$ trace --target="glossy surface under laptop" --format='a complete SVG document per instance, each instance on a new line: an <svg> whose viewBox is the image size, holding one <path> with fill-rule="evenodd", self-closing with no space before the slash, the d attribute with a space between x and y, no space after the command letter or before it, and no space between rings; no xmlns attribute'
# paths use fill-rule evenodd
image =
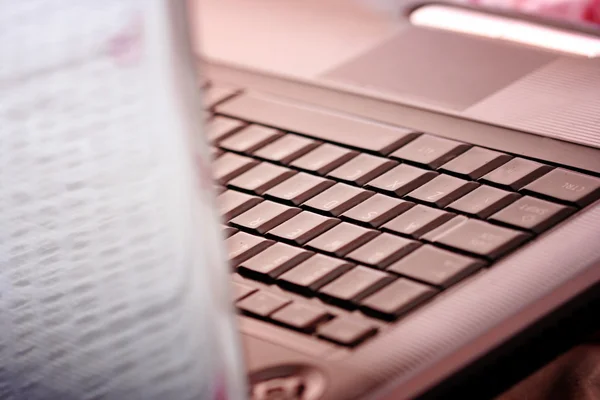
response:
<svg viewBox="0 0 600 400"><path fill-rule="evenodd" d="M600 75L600 59L411 25L407 16L409 8L381 14L364 6L368 2L316 1L201 1L198 35L207 83L206 104L219 206L223 220L254 399L283 398L300 399L411 398L436 392L428 391L462 371L467 380L476 361L492 363L510 350L499 346L524 342L526 329L538 334L547 318L560 326L559 308L597 296L600 273Z"/></svg>

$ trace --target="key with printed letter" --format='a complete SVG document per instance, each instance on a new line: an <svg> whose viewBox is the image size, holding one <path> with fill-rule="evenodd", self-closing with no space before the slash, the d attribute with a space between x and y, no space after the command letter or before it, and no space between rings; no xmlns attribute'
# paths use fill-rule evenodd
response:
<svg viewBox="0 0 600 400"><path fill-rule="evenodd" d="M335 182L324 178L315 176L302 172L300 172L279 184L273 187L264 193L265 197L279 200L297 206L301 204L335 184Z"/></svg>
<svg viewBox="0 0 600 400"><path fill-rule="evenodd" d="M244 122L237 120L221 116L216 116L209 122L207 132L208 140L212 142L218 142L230 136L245 127L246 125Z"/></svg>
<svg viewBox="0 0 600 400"><path fill-rule="evenodd" d="M440 167L440 170L454 174L464 179L477 179L507 162L511 158L509 155L486 149L478 147L473 147Z"/></svg>
<svg viewBox="0 0 600 400"><path fill-rule="evenodd" d="M284 222L268 232L268 236L281 240L291 242L298 245L302 245L326 231L342 221L335 218L324 216L307 211L303 211L290 219Z"/></svg>
<svg viewBox="0 0 600 400"><path fill-rule="evenodd" d="M227 189L219 184L217 183L215 183L214 188L215 193L219 195L226 191Z"/></svg>
<svg viewBox="0 0 600 400"><path fill-rule="evenodd" d="M217 105L237 95L241 91L238 89L229 87L221 86L213 86L208 87L204 92L204 96L203 100L206 109L213 109Z"/></svg>
<svg viewBox="0 0 600 400"><path fill-rule="evenodd" d="M410 236L414 238L418 238L449 220L455 216L455 214L421 205L417 205L383 225L380 229L390 232Z"/></svg>
<svg viewBox="0 0 600 400"><path fill-rule="evenodd" d="M515 248L530 238L531 235L510 229L497 226L478 220L469 219L468 220L435 239L435 243L490 259L495 259L507 252Z"/></svg>
<svg viewBox="0 0 600 400"><path fill-rule="evenodd" d="M449 210L474 216L481 218L486 218L497 211L505 207L520 197L518 194L510 192L490 186L482 185L459 199L448 205Z"/></svg>
<svg viewBox="0 0 600 400"><path fill-rule="evenodd" d="M241 263L238 267L238 272L242 275L263 279L275 278L313 255L314 253L300 248L294 247L281 243L276 243L254 256Z"/></svg>
<svg viewBox="0 0 600 400"><path fill-rule="evenodd" d="M438 175L437 172L430 171L404 164L401 164L371 181L365 186L366 188L400 197L426 183Z"/></svg>
<svg viewBox="0 0 600 400"><path fill-rule="evenodd" d="M528 230L539 233L558 223L571 214L576 211L574 208L527 196L525 196L490 217L490 220L519 228Z"/></svg>
<svg viewBox="0 0 600 400"><path fill-rule="evenodd" d="M237 307L246 312L261 317L267 317L271 314L289 304L292 300L264 291L258 291L237 302Z"/></svg>
<svg viewBox="0 0 600 400"><path fill-rule="evenodd" d="M390 169L399 163L381 157L377 157L369 154L364 153L357 156L328 174L328 176L334 179L339 180L356 185L361 186Z"/></svg>
<svg viewBox="0 0 600 400"><path fill-rule="evenodd" d="M380 194L376 194L342 214L341 218L363 225L375 228L414 206L414 203L394 198Z"/></svg>
<svg viewBox="0 0 600 400"><path fill-rule="evenodd" d="M366 311L367 314L372 314L380 318L393 319L409 311L435 295L438 291L429 286L406 279L400 278L374 294L364 299L361 303L362 308Z"/></svg>
<svg viewBox="0 0 600 400"><path fill-rule="evenodd" d="M362 266L357 266L330 283L319 289L319 293L322 298L330 302L346 307L350 307L357 304L359 301L380 289L394 280L393 276L385 272Z"/></svg>
<svg viewBox="0 0 600 400"><path fill-rule="evenodd" d="M521 158L514 158L480 178L482 182L508 189L517 190L528 183L550 171L552 167L529 160Z"/></svg>
<svg viewBox="0 0 600 400"><path fill-rule="evenodd" d="M234 301L236 301L240 300L257 291L258 290L254 288L239 282L233 282Z"/></svg>
<svg viewBox="0 0 600 400"><path fill-rule="evenodd" d="M428 245L421 247L392 265L386 270L395 273L433 285L444 288L448 287L474 272L486 264L481 261Z"/></svg>
<svg viewBox="0 0 600 400"><path fill-rule="evenodd" d="M318 212L325 213L332 216L338 216L344 212L360 203L374 194L373 192L341 183L337 183L323 192L308 200L302 205L304 208Z"/></svg>
<svg viewBox="0 0 600 400"><path fill-rule="evenodd" d="M357 155L358 152L328 143L325 143L313 150L297 159L291 163L291 166L296 168L315 173L320 175L324 175L334 169L348 161Z"/></svg>
<svg viewBox="0 0 600 400"><path fill-rule="evenodd" d="M307 247L318 251L332 254L341 257L380 234L379 232L343 222L307 243Z"/></svg>
<svg viewBox="0 0 600 400"><path fill-rule="evenodd" d="M213 160L217 158L224 153L223 152L223 151L214 147L210 147L209 149L210 153L210 156Z"/></svg>
<svg viewBox="0 0 600 400"><path fill-rule="evenodd" d="M237 132L220 142L220 147L229 150L249 154L269 143L282 136L283 133L274 129L256 125L251 125Z"/></svg>
<svg viewBox="0 0 600 400"><path fill-rule="evenodd" d="M317 330L319 337L326 339L341 345L350 346L355 346L377 332L377 328L363 321L355 321L342 317L338 317L327 323L320 326Z"/></svg>
<svg viewBox="0 0 600 400"><path fill-rule="evenodd" d="M226 153L212 163L213 175L214 179L222 184L226 183L230 180L252 168L258 164L257 161L250 158L232 153Z"/></svg>
<svg viewBox="0 0 600 400"><path fill-rule="evenodd" d="M227 221L246 211L263 201L261 198L232 190L228 190L218 196L217 203L220 209L221 216Z"/></svg>
<svg viewBox="0 0 600 400"><path fill-rule="evenodd" d="M235 228L227 226L223 226L223 233L226 238L231 236L239 231L237 228Z"/></svg>
<svg viewBox="0 0 600 400"><path fill-rule="evenodd" d="M583 207L600 198L600 179L595 177L559 168L557 168L532 182L522 188L522 192L536 196L540 196Z"/></svg>
<svg viewBox="0 0 600 400"><path fill-rule="evenodd" d="M419 239L428 242L432 242L439 236L469 219L466 216L458 215L452 218L443 224L419 237Z"/></svg>
<svg viewBox="0 0 600 400"><path fill-rule="evenodd" d="M235 267L240 263L253 256L275 243L274 241L265 239L260 237L248 234L244 232L238 232L226 240L226 247L228 250L228 258L231 265Z"/></svg>
<svg viewBox="0 0 600 400"><path fill-rule="evenodd" d="M295 174L295 172L287 168L267 163L261 163L250 169L232 180L228 184L229 186L256 194L262 194L272 187L282 182ZM222 156L218 161L222 159Z"/></svg>
<svg viewBox="0 0 600 400"><path fill-rule="evenodd" d="M317 290L321 287L330 282L349 270L355 266L345 261L320 254L316 254L300 264L285 273L278 278L278 284L283 287L306 294Z"/></svg>
<svg viewBox="0 0 600 400"><path fill-rule="evenodd" d="M467 150L470 146L466 144L434 136L424 134L412 141L395 152L391 154L391 157L418 164L432 169L436 169L451 159Z"/></svg>
<svg viewBox="0 0 600 400"><path fill-rule="evenodd" d="M254 156L274 162L284 164L288 164L292 161L318 146L320 144L313 140L299 136L290 134L286 134L256 151L254 152Z"/></svg>
<svg viewBox="0 0 600 400"><path fill-rule="evenodd" d="M419 242L409 239L398 237L387 233L383 233L347 255L346 257L360 264L370 265L379 268L383 268L409 253L420 246Z"/></svg>
<svg viewBox="0 0 600 400"><path fill-rule="evenodd" d="M438 176L408 194L407 199L419 201L434 206L442 208L476 188L479 184L467 181L447 175L438 175Z"/></svg>
<svg viewBox="0 0 600 400"><path fill-rule="evenodd" d="M312 305L295 302L286 306L274 313L271 317L273 320L285 325L304 332L311 332L320 323L332 318L331 314L325 310Z"/></svg>
<svg viewBox="0 0 600 400"><path fill-rule="evenodd" d="M269 201L264 201L245 212L239 215L230 221L232 225L244 229L251 230L258 233L263 234L302 211L300 209L287 206Z"/></svg>

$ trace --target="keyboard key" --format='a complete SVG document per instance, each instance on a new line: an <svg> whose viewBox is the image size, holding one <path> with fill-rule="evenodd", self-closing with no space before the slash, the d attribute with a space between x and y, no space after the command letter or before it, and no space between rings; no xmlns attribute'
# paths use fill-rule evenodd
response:
<svg viewBox="0 0 600 400"><path fill-rule="evenodd" d="M484 219L513 202L521 196L517 194L493 187L484 185L477 188L451 204L447 207L449 210L474 216Z"/></svg>
<svg viewBox="0 0 600 400"><path fill-rule="evenodd" d="M450 160L468 149L470 145L446 139L424 134L412 141L395 152L391 154L391 158L396 158L401 160L418 164L432 169L436 169Z"/></svg>
<svg viewBox="0 0 600 400"><path fill-rule="evenodd" d="M251 95L245 94L225 103L217 109L219 113L236 117L243 120L253 121L269 126L275 126L287 131L295 132L327 142L332 142L382 154L388 154L416 137L417 133L409 129L397 127L360 118L350 117L340 113L331 112L321 109L301 107L282 101L273 100L259 95Z"/></svg>
<svg viewBox="0 0 600 400"><path fill-rule="evenodd" d="M327 231L334 226L341 222L339 219L319 215L311 212L304 211L284 222L268 232L268 235L280 240L291 242L298 245L303 245L312 239Z"/></svg>
<svg viewBox="0 0 600 400"><path fill-rule="evenodd" d="M229 180L229 185L235 188L257 194L262 194L269 189L287 179L296 173L294 171L277 165L266 163L262 163L257 165L240 175L230 181Z"/></svg>
<svg viewBox="0 0 600 400"><path fill-rule="evenodd" d="M203 100L205 108L209 109L213 109L217 105L233 97L241 91L235 88L216 86L210 86L203 92L204 98Z"/></svg>
<svg viewBox="0 0 600 400"><path fill-rule="evenodd" d="M210 154L210 158L214 160L215 159L219 157L219 156L223 154L223 151L214 147L210 147L209 150Z"/></svg>
<svg viewBox="0 0 600 400"><path fill-rule="evenodd" d="M525 193L540 196L583 207L600 198L600 178L599 178L559 168L548 173L527 185L521 190Z"/></svg>
<svg viewBox="0 0 600 400"><path fill-rule="evenodd" d="M359 301L380 289L394 280L393 276L385 272L362 266L357 266L339 277L330 283L318 290L320 294L325 300L347 306L358 303Z"/></svg>
<svg viewBox="0 0 600 400"><path fill-rule="evenodd" d="M314 239L307 243L307 247L311 248L317 251L328 253L341 257L370 240L379 234L379 232L354 225L348 223L342 222Z"/></svg>
<svg viewBox="0 0 600 400"><path fill-rule="evenodd" d="M328 177L348 183L361 186L390 169L399 163L383 158L374 156L369 154L364 153L357 156L328 174Z"/></svg>
<svg viewBox="0 0 600 400"><path fill-rule="evenodd" d="M225 184L232 179L257 165L257 161L250 158L231 153L226 153L212 163L213 175L214 179L218 182Z"/></svg>
<svg viewBox="0 0 600 400"><path fill-rule="evenodd" d="M491 150L478 147L473 147L442 166L441 165L440 170L457 175L461 178L475 180L495 169L509 160L511 156Z"/></svg>
<svg viewBox="0 0 600 400"><path fill-rule="evenodd" d="M215 116L207 125L207 132L208 140L213 143L217 143L222 140L230 136L245 127L246 125L244 122L237 120L221 116Z"/></svg>
<svg viewBox="0 0 600 400"><path fill-rule="evenodd" d="M225 149L237 152L249 154L282 136L284 134L276 129L255 125L250 125L221 141L220 146Z"/></svg>
<svg viewBox="0 0 600 400"><path fill-rule="evenodd" d="M227 226L223 226L223 233L225 237L229 237L238 232L238 229L231 227Z"/></svg>
<svg viewBox="0 0 600 400"><path fill-rule="evenodd" d="M265 318L290 303L291 303L291 300L284 297L263 291L259 291L254 293L240 301L236 304L238 308L248 313Z"/></svg>
<svg viewBox="0 0 600 400"><path fill-rule="evenodd" d="M540 233L558 223L577 210L567 206L557 204L527 196L525 196L493 215L490 220L515 227L532 231L536 233Z"/></svg>
<svg viewBox="0 0 600 400"><path fill-rule="evenodd" d="M496 169L483 176L481 179L484 183L488 183L494 185L507 189L518 190L523 186L553 169L549 166L532 161L520 158L513 158Z"/></svg>
<svg viewBox="0 0 600 400"><path fill-rule="evenodd" d="M285 273L278 278L278 284L285 288L305 293L309 292L313 292L335 279L352 268L353 265L343 260L338 259L320 254L316 254L300 264Z"/></svg>
<svg viewBox="0 0 600 400"><path fill-rule="evenodd" d="M398 166L369 182L366 186L367 189L370 189L401 197L426 183L438 175L436 172L422 169L404 164Z"/></svg>
<svg viewBox="0 0 600 400"><path fill-rule="evenodd" d="M233 282L234 301L237 301L242 299L257 291L258 290L247 285L237 282Z"/></svg>
<svg viewBox="0 0 600 400"><path fill-rule="evenodd" d="M313 253L300 248L294 247L281 243L276 243L260 253L249 259L241 263L238 267L238 272L242 275L260 279L275 278L313 255Z"/></svg>
<svg viewBox="0 0 600 400"><path fill-rule="evenodd" d="M247 211L239 215L231 220L230 223L234 226L244 229L251 230L257 233L263 234L302 211L300 209L287 206L269 201L264 201Z"/></svg>
<svg viewBox="0 0 600 400"><path fill-rule="evenodd" d="M459 281L484 266L483 262L469 257L457 254L441 249L426 244L400 260L389 267L387 271L395 273L440 287L446 288Z"/></svg>
<svg viewBox="0 0 600 400"><path fill-rule="evenodd" d="M375 194L358 205L345 212L341 217L358 224L366 225L370 227L376 228L389 220L414 206L414 203L394 198L380 194Z"/></svg>
<svg viewBox="0 0 600 400"><path fill-rule="evenodd" d="M228 250L228 259L231 265L235 267L240 263L253 256L275 243L274 241L251 235L244 232L238 232L226 240L226 247Z"/></svg>
<svg viewBox="0 0 600 400"><path fill-rule="evenodd" d="M416 241L391 235L392 234L383 233L364 245L350 253L346 257L358 263L377 267L382 269L419 247L420 243Z"/></svg>
<svg viewBox="0 0 600 400"><path fill-rule="evenodd" d="M316 176L301 172L291 177L264 193L265 197L271 198L297 206L301 204L335 184L335 182Z"/></svg>
<svg viewBox="0 0 600 400"><path fill-rule="evenodd" d="M286 306L273 314L271 318L275 321L298 330L305 332L310 332L314 330L317 325L332 318L331 314L325 310L311 305L296 302Z"/></svg>
<svg viewBox="0 0 600 400"><path fill-rule="evenodd" d="M318 212L325 213L332 216L339 216L344 212L365 200L374 194L373 192L358 188L346 184L338 183L323 192L313 197L303 204L303 207Z"/></svg>
<svg viewBox="0 0 600 400"><path fill-rule="evenodd" d="M348 346L354 346L377 333L377 328L368 324L366 321L358 321L347 319L349 318L338 317L329 322L318 327L317 331L319 337L323 338L341 345Z"/></svg>
<svg viewBox="0 0 600 400"><path fill-rule="evenodd" d="M322 175L324 175L334 169L356 156L358 152L330 144L327 143L320 146L292 162L290 166Z"/></svg>
<svg viewBox="0 0 600 400"><path fill-rule="evenodd" d="M378 317L386 319L394 319L407 312L434 296L438 292L434 288L404 278L400 278L374 294L368 297L361 302L362 307L367 314L372 314Z"/></svg>
<svg viewBox="0 0 600 400"><path fill-rule="evenodd" d="M228 190L217 197L217 204L220 210L220 214L224 220L228 221L250 209L259 203L263 201L261 198L232 190Z"/></svg>
<svg viewBox="0 0 600 400"><path fill-rule="evenodd" d="M426 233L451 219L455 214L421 205L417 205L387 223L381 227L382 230L403 235L407 235L415 238L419 238Z"/></svg>
<svg viewBox="0 0 600 400"><path fill-rule="evenodd" d="M299 136L290 134L285 134L284 136L265 146L254 152L255 156L278 163L284 164L288 164L292 161L318 146L320 144L313 140Z"/></svg>
<svg viewBox="0 0 600 400"><path fill-rule="evenodd" d="M431 242L435 241L435 239L451 229L452 229L468 219L467 216L457 215L441 225L434 229L426 233L419 238L424 241Z"/></svg>
<svg viewBox="0 0 600 400"><path fill-rule="evenodd" d="M480 184L473 182L467 181L448 175L438 175L438 176L408 194L406 198L442 208L475 189Z"/></svg>
<svg viewBox="0 0 600 400"><path fill-rule="evenodd" d="M510 229L496 226L482 221L470 219L435 239L435 243L490 259L495 259L512 250L520 245L530 238L530 235Z"/></svg>

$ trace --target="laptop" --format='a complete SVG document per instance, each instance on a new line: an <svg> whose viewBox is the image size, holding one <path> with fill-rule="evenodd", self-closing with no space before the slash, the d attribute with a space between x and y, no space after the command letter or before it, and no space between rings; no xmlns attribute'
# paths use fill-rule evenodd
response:
<svg viewBox="0 0 600 400"><path fill-rule="evenodd" d="M229 0L202 1L195 12L203 85L194 84L183 2L155 0L53 0L0 2L0 49L5 57L0 74L0 399L218 399L231 398L315 400L491 397L598 324L600 206L599 61L594 30L499 13L483 15L477 10L367 1ZM231 310L228 286L232 287L238 317ZM248 394L243 383L242 359L249 376ZM195 97L205 92L204 112ZM202 119L207 127L205 137L198 129Z"/></svg>
<svg viewBox="0 0 600 400"><path fill-rule="evenodd" d="M214 175L226 241L253 399L451 398L467 395L482 399L497 395L562 349L568 335L595 326L590 308L600 291L600 124L600 80L599 35L593 28L506 12L427 2L204 0L198 5L196 35L202 76L206 78L205 97L208 139L212 146Z"/></svg>

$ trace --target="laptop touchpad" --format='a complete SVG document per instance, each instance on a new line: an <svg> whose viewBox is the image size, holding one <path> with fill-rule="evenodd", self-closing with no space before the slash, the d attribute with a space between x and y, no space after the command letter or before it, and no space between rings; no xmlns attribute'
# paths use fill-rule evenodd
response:
<svg viewBox="0 0 600 400"><path fill-rule="evenodd" d="M326 73L325 78L390 94L414 103L455 111L463 111L473 105L536 69L557 58L553 53L513 44L446 32L419 28L409 28L358 57Z"/></svg>

